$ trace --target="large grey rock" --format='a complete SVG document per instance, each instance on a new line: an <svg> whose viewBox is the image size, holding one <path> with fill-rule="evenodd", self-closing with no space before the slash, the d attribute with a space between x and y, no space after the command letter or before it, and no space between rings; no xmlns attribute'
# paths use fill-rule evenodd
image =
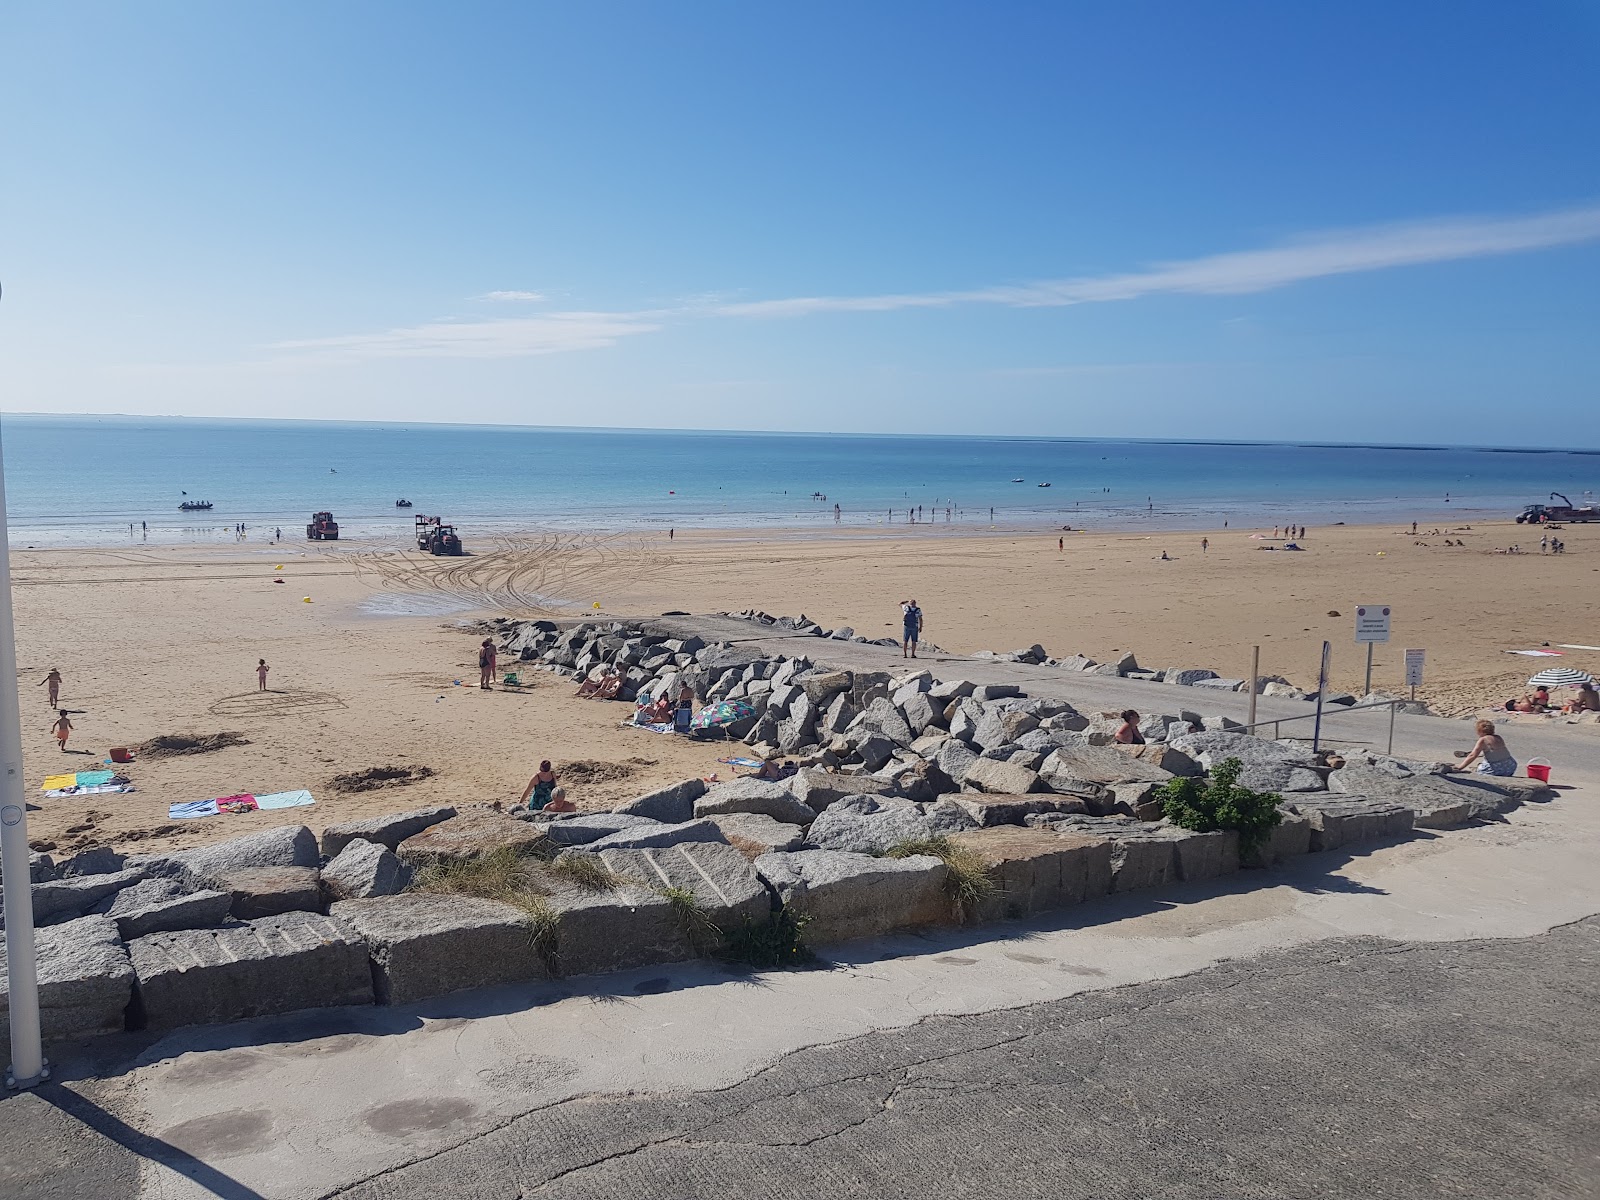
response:
<svg viewBox="0 0 1600 1200"><path fill-rule="evenodd" d="M805 843L806 829L798 824L780 822L764 814L732 813L705 818L718 829L729 844L751 859L768 852L799 849Z"/></svg>
<svg viewBox="0 0 1600 1200"><path fill-rule="evenodd" d="M209 889L195 891L174 880L157 878L142 881L115 894L104 914L116 922L118 932L123 939L129 940L159 931L202 928L218 925L228 918L233 898L227 893Z"/></svg>
<svg viewBox="0 0 1600 1200"><path fill-rule="evenodd" d="M977 826L1022 825L1028 815L1042 813L1083 813L1087 811L1087 804L1082 798L1045 792L1027 794L986 794L964 793L948 797L949 802L963 809Z"/></svg>
<svg viewBox="0 0 1600 1200"><path fill-rule="evenodd" d="M852 682L851 672L845 671L832 671L814 670L801 676L797 682L814 705L823 708L838 694L848 692Z"/></svg>
<svg viewBox="0 0 1600 1200"><path fill-rule="evenodd" d="M1311 826L1310 819L1302 814L1284 811L1281 821L1261 844L1242 854L1242 865L1249 867L1269 867L1277 865L1292 857L1308 853L1310 848Z"/></svg>
<svg viewBox="0 0 1600 1200"><path fill-rule="evenodd" d="M565 847L585 844L625 829L659 827L662 821L638 815L615 813L581 814L569 819L551 821L544 826L549 840L556 845Z"/></svg>
<svg viewBox="0 0 1600 1200"><path fill-rule="evenodd" d="M1184 686L1192 686L1198 683L1217 678L1217 672L1207 669L1179 669L1165 671L1163 682Z"/></svg>
<svg viewBox="0 0 1600 1200"><path fill-rule="evenodd" d="M568 885L557 886L547 901L550 919L546 956L560 976L586 975L694 958L706 948L702 932L658 890L639 881L626 881L614 888L594 890ZM598 853L592 846L563 852L574 856Z"/></svg>
<svg viewBox="0 0 1600 1200"><path fill-rule="evenodd" d="M952 835L951 842L975 853L988 869L996 890L969 915L984 920L1020 916L1061 908L1107 892L1111 885L1111 845L1102 839L1059 835L1048 831L1008 826L973 830Z"/></svg>
<svg viewBox="0 0 1600 1200"><path fill-rule="evenodd" d="M977 686L971 694L980 701L987 701L999 699L1020 697L1024 694L1018 685L992 683Z"/></svg>
<svg viewBox="0 0 1600 1200"><path fill-rule="evenodd" d="M904 800L883 800L870 796L854 796L840 801L818 816L808 832L806 841L809 847L862 854L879 854L903 842L933 837L929 820L915 804Z"/></svg>
<svg viewBox="0 0 1600 1200"><path fill-rule="evenodd" d="M694 813L697 818L735 812L760 813L781 821L802 824L809 823L814 814L808 805L797 799L783 782L754 779L740 779L711 786L703 797L695 802Z"/></svg>
<svg viewBox="0 0 1600 1200"><path fill-rule="evenodd" d="M930 698L936 701L944 702L971 695L975 686L972 682L964 680L936 681L927 692Z"/></svg>
<svg viewBox="0 0 1600 1200"><path fill-rule="evenodd" d="M147 876L142 868L131 868L113 874L83 876L47 881L31 885L33 918L37 923L66 914L80 915L91 906L121 890L137 883Z"/></svg>
<svg viewBox="0 0 1600 1200"><path fill-rule="evenodd" d="M550 970L538 950L526 912L510 905L474 897L420 893L344 900L333 905L329 915L351 928L364 944L371 961L375 997L379 1004L405 1004L459 990L547 978Z"/></svg>
<svg viewBox="0 0 1600 1200"><path fill-rule="evenodd" d="M55 873L58 878L111 874L126 869L127 856L116 851L110 847L100 846L78 852L57 865Z"/></svg>
<svg viewBox="0 0 1600 1200"><path fill-rule="evenodd" d="M595 852L610 849L650 848L669 846L687 842L717 842L725 840L722 833L712 821L703 819L697 819L686 822L625 829L587 844L583 850Z"/></svg>
<svg viewBox="0 0 1600 1200"><path fill-rule="evenodd" d="M1545 789L1535 781L1499 780L1483 782L1491 777L1404 774L1398 766L1391 769L1352 763L1328 776L1329 792L1360 795L1404 806L1413 813L1414 826L1421 828L1449 828L1515 808L1523 796L1536 796ZM1519 783L1532 784L1526 787L1494 786Z"/></svg>
<svg viewBox="0 0 1600 1200"><path fill-rule="evenodd" d="M1238 785L1254 791L1278 794L1325 791L1327 786L1321 773L1286 762L1249 763L1243 767L1237 781Z"/></svg>
<svg viewBox="0 0 1600 1200"><path fill-rule="evenodd" d="M1208 770L1230 758L1238 758L1245 767L1281 763L1309 767L1315 760L1309 746L1295 741L1273 741L1234 731L1210 730L1197 733L1190 733L1169 739L1169 746L1189 756Z"/></svg>
<svg viewBox="0 0 1600 1200"><path fill-rule="evenodd" d="M919 692L913 694L900 706L900 710L909 728L915 737L921 737L929 728L938 725L943 712L934 704L925 693Z"/></svg>
<svg viewBox="0 0 1600 1200"><path fill-rule="evenodd" d="M262 867L316 867L320 860L317 838L306 826L279 826L205 847L176 853L166 857L199 877L214 878L235 870Z"/></svg>
<svg viewBox="0 0 1600 1200"><path fill-rule="evenodd" d="M137 981L135 1024L154 1029L223 1022L308 1008L372 1004L375 992L366 947L346 924L319 913L294 912L210 929L153 933L129 942L128 951Z"/></svg>
<svg viewBox="0 0 1600 1200"><path fill-rule="evenodd" d="M872 701L861 715L860 722L865 728L900 747L909 747L915 739L916 734L907 722L903 713L887 698L880 698Z"/></svg>
<svg viewBox="0 0 1600 1200"><path fill-rule="evenodd" d="M124 1029L126 1010L132 994L134 974L114 922L103 916L88 916L35 930L35 954L41 1034L47 1040L74 1038ZM9 1042L9 980L5 942L0 938L0 1046Z"/></svg>
<svg viewBox="0 0 1600 1200"><path fill-rule="evenodd" d="M1111 745L1097 746L1079 743L1057 747L1041 766L1041 774L1052 787L1065 791L1075 791L1072 781L1104 785L1133 780L1144 780L1160 783L1172 778L1172 773L1151 762Z"/></svg>
<svg viewBox="0 0 1600 1200"><path fill-rule="evenodd" d="M458 810L449 806L435 807L360 819L328 826L324 830L320 842L322 854L330 858L337 856L350 842L359 839L382 845L393 851L406 839L432 826L456 816ZM285 864L257 864L262 865L315 865L310 863L294 862Z"/></svg>
<svg viewBox="0 0 1600 1200"><path fill-rule="evenodd" d="M961 781L964 787L981 792L1012 795L1043 791L1044 787L1037 772L1019 764L980 757L969 766Z"/></svg>
<svg viewBox="0 0 1600 1200"><path fill-rule="evenodd" d="M756 872L771 886L785 909L809 918L805 933L808 942L822 944L951 922L955 915L946 888L948 869L940 859L930 856L884 859L820 849L767 854L756 860Z"/></svg>
<svg viewBox="0 0 1600 1200"><path fill-rule="evenodd" d="M952 737L939 748L934 761L945 774L954 780L961 780L974 763L978 761L979 755L968 744Z"/></svg>
<svg viewBox="0 0 1600 1200"><path fill-rule="evenodd" d="M614 809L615 813L646 817L666 823L681 823L692 819L694 802L705 794L708 785L700 778L692 778L639 797Z"/></svg>
<svg viewBox="0 0 1600 1200"><path fill-rule="evenodd" d="M365 899L397 895L411 883L413 872L394 852L377 843L358 839L348 843L321 871L321 880L324 890L336 900Z"/></svg>
<svg viewBox="0 0 1600 1200"><path fill-rule="evenodd" d="M893 793L895 787L891 783L863 776L845 776L807 767L782 783L791 793L814 812L821 812L847 795L885 795Z"/></svg>
<svg viewBox="0 0 1600 1200"><path fill-rule="evenodd" d="M977 735L978 726L986 714L978 703L969 699L955 700L947 709L948 727L952 737L973 746L978 746Z"/></svg>
<svg viewBox="0 0 1600 1200"><path fill-rule="evenodd" d="M454 817L427 827L400 842L397 852L402 861L415 868L433 865L476 860L501 849L508 849L520 855L531 855L547 844L547 837L543 826L509 817L500 812L485 808L462 810Z"/></svg>
<svg viewBox="0 0 1600 1200"><path fill-rule="evenodd" d="M237 920L253 920L298 911L321 911L322 901L319 873L315 868L287 866L243 868L212 876L218 890L228 892L231 897L231 913Z"/></svg>
<svg viewBox="0 0 1600 1200"><path fill-rule="evenodd" d="M651 888L691 893L702 915L720 929L731 930L744 921L765 918L771 909L770 897L755 872L750 859L730 845L715 843L686 843L660 849L606 850L598 856L617 877L639 881Z"/></svg>
<svg viewBox="0 0 1600 1200"><path fill-rule="evenodd" d="M817 726L819 738L827 738L845 733L857 715L857 711L850 701L849 693L842 693L835 696L829 701Z"/></svg>
<svg viewBox="0 0 1600 1200"><path fill-rule="evenodd" d="M28 854L29 874L30 882L35 884L52 880L59 876L52 858L49 854L41 853L30 850ZM3 870L0 870L0 882L3 882Z"/></svg>
<svg viewBox="0 0 1600 1200"><path fill-rule="evenodd" d="M1413 828L1414 814L1410 808L1398 802L1330 792L1319 794L1294 796L1290 808L1310 819L1310 851L1315 852L1334 849L1350 844L1407 835Z"/></svg>
<svg viewBox="0 0 1600 1200"><path fill-rule="evenodd" d="M862 727L851 737L850 744L869 771L876 771L890 761L895 749L895 743Z"/></svg>

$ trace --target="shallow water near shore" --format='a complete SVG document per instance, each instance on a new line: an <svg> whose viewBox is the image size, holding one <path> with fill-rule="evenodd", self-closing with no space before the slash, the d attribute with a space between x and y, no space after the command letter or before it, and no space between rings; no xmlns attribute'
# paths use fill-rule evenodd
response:
<svg viewBox="0 0 1600 1200"><path fill-rule="evenodd" d="M7 416L3 425L12 545L211 544L231 540L242 521L252 542L281 528L287 540L300 541L312 510L333 510L346 536L408 542L414 514L439 514L478 535L530 530L794 529L904 525L914 507L922 524L974 527L1000 524L1134 530L1315 524L1503 519L1559 490L1581 504L1600 483L1600 452L1016 438L601 430L286 421ZM183 500L210 501L210 511L179 513Z"/></svg>

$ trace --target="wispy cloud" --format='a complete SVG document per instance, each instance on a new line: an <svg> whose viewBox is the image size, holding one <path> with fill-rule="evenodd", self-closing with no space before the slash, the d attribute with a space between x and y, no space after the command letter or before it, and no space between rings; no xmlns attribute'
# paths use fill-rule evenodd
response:
<svg viewBox="0 0 1600 1200"><path fill-rule="evenodd" d="M1513 253L1600 239L1600 205L1523 217L1503 218L1449 218L1327 232L1301 237L1276 247L1233 252L1152 266L1138 271L963 290L859 296L806 297L723 305L715 311L727 316L784 317L823 312L873 312L979 304L1019 307L1049 307L1134 299L1155 294L1247 294L1330 276Z"/></svg>
<svg viewBox="0 0 1600 1200"><path fill-rule="evenodd" d="M368 334L357 334L276 343L271 349L353 359L405 357L447 357L492 358L543 355L611 346L625 337L654 332L662 326L647 313L553 312L530 317L472 321L441 321Z"/></svg>
<svg viewBox="0 0 1600 1200"><path fill-rule="evenodd" d="M817 296L736 303L716 294L678 300L665 307L630 312L558 311L519 317L435 321L386 331L278 343L271 349L309 356L367 359L398 357L492 358L542 355L608 347L625 338L659 331L669 322L709 318L782 318L829 312L879 312L977 305L1052 307L1130 300L1157 294L1232 295L1263 292L1304 281L1346 274L1515 253L1600 240L1599 205L1517 217L1456 217L1322 232L1296 238L1280 245L1157 264L1133 271L967 289L851 296ZM480 300L533 303L544 298L535 292L494 291Z"/></svg>

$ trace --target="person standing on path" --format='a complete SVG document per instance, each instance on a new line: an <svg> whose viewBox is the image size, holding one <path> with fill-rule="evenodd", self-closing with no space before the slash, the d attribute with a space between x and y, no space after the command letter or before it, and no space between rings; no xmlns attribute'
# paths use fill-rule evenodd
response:
<svg viewBox="0 0 1600 1200"><path fill-rule="evenodd" d="M903 657L916 658L916 650L923 624L922 612L914 598L903 603Z"/></svg>
<svg viewBox="0 0 1600 1200"><path fill-rule="evenodd" d="M264 692L268 690L267 685L267 679L270 668L264 658L258 660L258 667L255 669L258 677L258 691Z"/></svg>
<svg viewBox="0 0 1600 1200"><path fill-rule="evenodd" d="M68 739L74 727L71 722L65 709L59 709L58 718L52 727L52 732L58 742L58 747L62 752L66 752Z"/></svg>
<svg viewBox="0 0 1600 1200"><path fill-rule="evenodd" d="M492 639L485 638L481 644L479 656L480 678L480 688L490 691L495 675L497 660L497 651Z"/></svg>
<svg viewBox="0 0 1600 1200"><path fill-rule="evenodd" d="M63 679L58 668L52 667L51 671L38 683L43 684L48 684L48 703L51 708L59 708L59 693Z"/></svg>

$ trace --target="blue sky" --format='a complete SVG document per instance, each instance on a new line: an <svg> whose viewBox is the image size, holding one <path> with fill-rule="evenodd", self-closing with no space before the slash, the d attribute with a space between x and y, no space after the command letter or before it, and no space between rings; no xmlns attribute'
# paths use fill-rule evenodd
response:
<svg viewBox="0 0 1600 1200"><path fill-rule="evenodd" d="M0 14L0 281L0 403L9 410L817 430L1257 438L1600 446L1600 98L1600 6L1590 2L855 4L108 4L16 0Z"/></svg>

